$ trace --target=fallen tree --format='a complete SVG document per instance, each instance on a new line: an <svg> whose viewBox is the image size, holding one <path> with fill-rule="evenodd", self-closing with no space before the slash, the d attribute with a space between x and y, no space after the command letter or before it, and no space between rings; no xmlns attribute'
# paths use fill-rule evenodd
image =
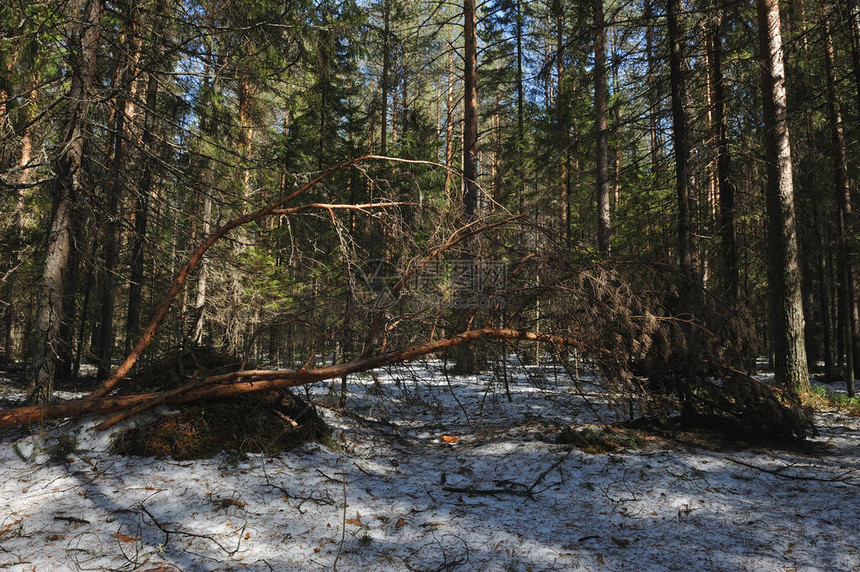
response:
<svg viewBox="0 0 860 572"><path fill-rule="evenodd" d="M304 385L409 360L483 338L529 340L585 348L587 344L573 337L502 328L489 328L467 331L448 338L432 340L424 344L369 357L365 354L358 360L316 369L303 369L288 371L253 370L208 377L164 392L108 397L126 376L153 340L175 299L208 250L235 229L273 215L296 214L311 210L350 210L367 211L410 204L401 202L381 202L362 204L342 204L312 203L288 207L288 203L338 173L360 163L374 161L425 165L448 168L438 163L373 155L368 155L349 160L328 169L284 198L225 223L204 239L192 252L188 260L180 269L156 308L152 319L132 349L114 373L87 397L58 403L31 405L0 411L0 428L36 423L45 420L122 412L99 424L96 429L103 430L125 419L157 405L187 403L200 400L222 399L240 395ZM412 272L419 270L426 263L466 239L519 218L515 217L481 226L476 222L455 231L448 241L417 262ZM380 324L377 318L370 330L371 339ZM394 288L399 289L408 276L404 277ZM367 340L365 351L370 348Z"/></svg>
<svg viewBox="0 0 860 572"><path fill-rule="evenodd" d="M160 405L177 405L207 400L219 400L306 385L413 360L465 344L485 340L509 340L544 343L553 346L557 352L564 348L573 349L594 360L595 367L604 374L622 374L624 366L610 349L596 345L590 341L589 332L579 330L563 335L502 328L483 328L469 331L406 348L352 361L319 368L291 370L244 370L202 378L180 387L164 391L113 397L87 397L59 403L27 406L0 411L0 428L31 424L53 419L118 413L93 427L97 430L104 430L147 409ZM796 396L762 382L739 370L702 360L711 373L721 372L721 377L695 376L676 386L683 393L674 404L657 412L648 409L649 399L665 403L671 391L640 386L623 399L637 398L643 418L662 418L673 410L680 411L685 422L691 425L715 428L731 434L759 438L803 438L815 432L809 410L801 405Z"/></svg>
<svg viewBox="0 0 860 572"><path fill-rule="evenodd" d="M513 340L551 344L561 366L566 368L570 349L597 374L603 394L629 417L663 419L678 413L691 424L732 426L745 434L801 438L815 432L811 414L794 393L775 388L752 377L747 366L756 349L751 343L753 332L743 312L727 311L719 301L697 285L689 284L671 268L635 263L593 261L586 253L579 256L566 247L538 254L520 249L516 236L507 241L492 237L496 245L510 244L502 257L514 264L504 294L505 313L496 306L472 309L466 323L486 325L438 339L435 333L443 315L428 315L426 321L398 316L385 326L383 340L375 340L389 314L377 308L365 314L363 328L353 326L352 336L365 335L360 358L325 367L287 370L247 370L192 378L189 383L161 391L119 396L109 396L153 340L175 298L208 249L235 228L271 215L290 215L311 210L372 210L407 204L399 202L348 204L313 203L288 207L286 203L337 172L363 161L389 161L436 165L426 162L367 156L339 164L281 200L224 224L197 246L157 306L150 324L115 373L87 397L59 403L26 406L0 411L0 428L70 417L116 414L95 426L100 431L154 406L222 399L310 384L411 360L481 340ZM390 290L399 296L408 279L418 275L426 265L462 243L482 233L522 233L520 216L477 220L453 230L446 239L401 264L399 279ZM425 329L396 327L409 322ZM429 331L429 341L412 345ZM308 356L318 355L314 346ZM386 351L388 347L406 348Z"/></svg>
<svg viewBox="0 0 860 572"><path fill-rule="evenodd" d="M338 173L363 162L374 161L392 162L435 166L445 168L444 165L426 161L403 159L373 155L368 155L349 160L328 169L286 197L270 204L254 212L243 215L224 224L203 240L192 253L188 260L180 269L167 292L157 306L153 317L131 351L118 368L99 388L92 392L91 397L105 397L125 377L152 341L176 297L184 285L193 269L199 264L205 254L214 244L223 239L233 230L250 223L259 221L269 216L296 213L315 208L332 210L341 209L367 210L372 208L392 206L400 203L378 203L363 205L335 205L312 203L289 208L284 208L288 203Z"/></svg>
<svg viewBox="0 0 860 572"><path fill-rule="evenodd" d="M271 370L248 370L208 377L180 388L164 392L110 397L87 397L54 404L32 405L0 411L0 428L37 423L44 420L92 415L102 415L122 411L122 415L111 418L95 427L101 430L106 429L119 421L143 410L140 406L172 405L197 401L229 398L240 395L306 385L376 368L412 360L430 354L482 339L500 339L542 342L565 347L573 347L589 354L602 353L600 349L592 347L581 339L568 335L559 335L502 328L488 328L468 331L447 338L434 340L407 348L353 361L320 368L285 371Z"/></svg>

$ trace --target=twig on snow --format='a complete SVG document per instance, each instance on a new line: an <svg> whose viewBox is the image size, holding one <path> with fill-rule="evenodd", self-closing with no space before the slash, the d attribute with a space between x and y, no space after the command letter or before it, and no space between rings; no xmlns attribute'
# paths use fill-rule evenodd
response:
<svg viewBox="0 0 860 572"><path fill-rule="evenodd" d="M241 527L236 548L231 550L226 547L221 543L210 535L193 533L177 529L169 529L162 525L144 505L140 503L141 510L149 516L155 526L165 535L165 539L162 544L166 547L168 544L171 533L172 534L204 539L210 541L221 549L229 556L235 555L239 550L243 537L242 533L246 527L247 523Z"/></svg>
<svg viewBox="0 0 860 572"><path fill-rule="evenodd" d="M562 464L571 453L575 449L571 448L565 454L549 467L541 473L527 490L531 493L540 482L551 472Z"/></svg>
<svg viewBox="0 0 860 572"><path fill-rule="evenodd" d="M829 478L791 474L785 474L779 469L770 469L727 456L724 458L729 461L746 467L773 475L782 478L793 480L811 481L820 482L840 482L851 486L860 487L860 483L851 482L846 479L858 470L854 469L848 470L835 477Z"/></svg>

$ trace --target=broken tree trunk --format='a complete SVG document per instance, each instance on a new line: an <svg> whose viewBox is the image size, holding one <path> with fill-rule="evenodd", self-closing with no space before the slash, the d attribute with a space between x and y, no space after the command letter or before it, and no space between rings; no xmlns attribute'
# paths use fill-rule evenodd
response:
<svg viewBox="0 0 860 572"><path fill-rule="evenodd" d="M56 404L34 405L0 411L0 428L29 424L52 419L107 414L134 408L138 412L143 410L140 405L180 404L202 400L222 399L250 393L275 390L314 383L354 373L415 359L419 357L481 339L505 339L541 342L562 346L572 346L587 354L596 355L603 351L574 336L549 334L503 328L499 329L487 328L459 333L449 338L434 340L412 347L350 362L320 368L285 371L259 370L241 371L209 377L189 387L187 392L178 393L174 390L163 393L151 393L113 397L87 397ZM111 425L107 423L96 427L103 430Z"/></svg>
<svg viewBox="0 0 860 572"><path fill-rule="evenodd" d="M255 212L247 214L232 220L217 229L204 240L193 252L190 258L177 274L170 288L156 308L155 313L150 323L144 331L132 350L119 367L101 386L91 393L91 398L104 397L125 377L148 346L166 316L171 304L184 285L190 273L200 262L205 253L217 242L226 236L229 232L246 224L260 220L275 213L289 202L337 173L359 163L370 161L385 161L445 167L436 163L425 161L400 159L374 155L368 155L351 159L327 170L285 198L270 204ZM305 205L296 209L309 208Z"/></svg>

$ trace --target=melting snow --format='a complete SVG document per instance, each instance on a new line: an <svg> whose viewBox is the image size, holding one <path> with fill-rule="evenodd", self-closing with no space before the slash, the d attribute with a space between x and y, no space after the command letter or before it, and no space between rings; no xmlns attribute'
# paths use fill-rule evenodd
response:
<svg viewBox="0 0 860 572"><path fill-rule="evenodd" d="M0 451L0 568L11 570L512 570L758 570L837 571L860 570L858 488L860 484L859 419L833 414L819 415L818 453L807 454L768 449L715 451L677 443L641 442L611 454L591 454L552 442L552 432L565 425L600 423L608 412L590 385L581 394L550 370L519 368L520 378L510 380L510 403L503 384L490 376L444 378L437 363L418 368L381 370L371 375L351 377L348 416L320 409L335 431L336 449L313 443L288 453L185 462L109 455L109 436L89 431L96 421L56 423L36 433L7 432ZM63 459L52 459L49 450L63 434L77 438L77 450ZM313 399L334 404L339 383L310 389ZM457 443L444 442L442 435L457 436Z"/></svg>

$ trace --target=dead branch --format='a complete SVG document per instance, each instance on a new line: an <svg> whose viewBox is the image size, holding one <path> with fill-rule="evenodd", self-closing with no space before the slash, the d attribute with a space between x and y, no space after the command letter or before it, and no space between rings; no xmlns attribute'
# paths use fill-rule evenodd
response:
<svg viewBox="0 0 860 572"><path fill-rule="evenodd" d="M211 535L188 532L180 529L169 529L166 525L171 523L160 523L150 511L141 503L140 508L151 520L154 526L165 535L163 544L166 546L169 543L170 535L176 535L202 539L210 541L217 546L228 555L232 556L239 550L243 538L242 531L244 531L245 525L242 526L238 535L237 545L235 549L231 550L225 546Z"/></svg>
<svg viewBox="0 0 860 572"><path fill-rule="evenodd" d="M856 487L860 487L860 483L851 482L847 480L852 474L856 473L855 469L848 470L835 477L826 478L811 476L782 473L780 469L770 469L727 456L726 455L725 459L736 464L782 478L792 480L813 481L818 482L833 483L837 482Z"/></svg>
<svg viewBox="0 0 860 572"><path fill-rule="evenodd" d="M151 321L132 350L113 375L108 378L103 384L91 393L89 397L98 398L106 396L127 374L151 342L156 332L166 316L173 301L182 288L190 273L199 263L206 252L217 242L223 238L231 231L246 224L260 220L273 214L289 202L339 172L359 163L371 161L380 161L430 165L446 167L432 162L402 159L373 155L365 156L351 159L328 169L312 180L283 199L272 203L256 211L231 220L217 229L198 246L174 279L170 288L158 305Z"/></svg>
<svg viewBox="0 0 860 572"><path fill-rule="evenodd" d="M44 420L91 415L100 415L122 411L143 405L152 406L158 404L174 405L202 400L224 399L257 392L270 391L314 383L346 375L415 359L419 357L482 339L513 339L539 342L575 347L584 352L594 355L605 353L604 349L592 347L588 342L572 336L507 329L487 328L467 331L448 338L434 340L405 349L320 368L285 371L259 370L242 371L205 378L199 387L192 387L182 393L176 390L160 393L151 393L111 397L87 397L54 404L32 405L0 411L0 428L36 423Z"/></svg>
<svg viewBox="0 0 860 572"><path fill-rule="evenodd" d="M94 428L99 431L105 430L124 420L134 416L142 412L165 402L166 400L180 396L202 386L210 385L214 383L207 378L202 380L195 380L178 388L157 394L153 399L146 401L117 414L104 421Z"/></svg>
<svg viewBox="0 0 860 572"><path fill-rule="evenodd" d="M574 449L572 447L555 462L541 473L538 476L532 484L527 489L529 493L533 492L536 486L551 472L560 466L567 458L571 454Z"/></svg>
<svg viewBox="0 0 860 572"><path fill-rule="evenodd" d="M508 224L525 216L526 215L517 215L508 218L481 226L477 226L482 220L476 220L463 227L456 229L446 242L416 262L417 257L410 261L410 266L400 279L391 288L392 295L396 297L412 276L423 269L432 261L448 250L468 239L489 230ZM363 355L367 356L373 348L373 341L379 330L384 316L384 312L377 312L369 328L364 343ZM414 261L415 265L411 266Z"/></svg>
<svg viewBox="0 0 860 572"><path fill-rule="evenodd" d="M445 486L441 489L446 492L465 494L475 496L492 496L501 494L517 496L531 497L535 494L531 490L515 488L495 488L485 489L470 487L455 487Z"/></svg>
<svg viewBox="0 0 860 572"><path fill-rule="evenodd" d="M295 214L314 209L329 210L329 211L340 210L357 210L363 212L367 212L371 209L401 206L414 206L418 203L406 202L377 202L379 203L347 204L315 203L311 203L290 208L276 209L270 213L274 215L284 215Z"/></svg>

